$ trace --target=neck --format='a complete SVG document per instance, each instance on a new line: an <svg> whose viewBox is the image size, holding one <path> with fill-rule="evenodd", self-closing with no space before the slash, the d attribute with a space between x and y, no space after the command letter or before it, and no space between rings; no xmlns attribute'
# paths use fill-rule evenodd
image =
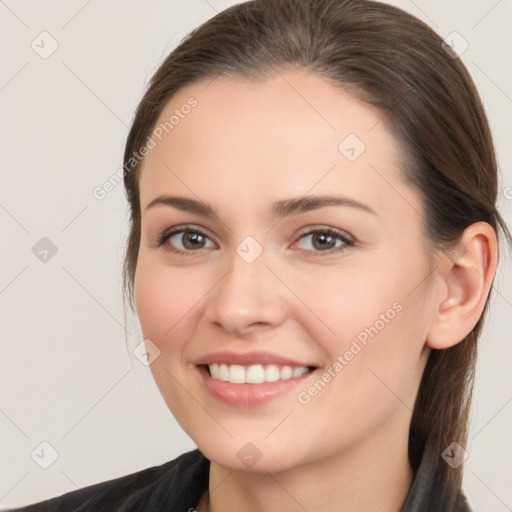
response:
<svg viewBox="0 0 512 512"><path fill-rule="evenodd" d="M333 454L327 458L275 473L244 473L231 471L212 462L210 466L209 492L205 494L197 508L197 512L233 512L237 511L266 512L280 512L284 510L291 512L303 512L309 510L356 512L399 512L408 494L413 478L413 473L408 461L407 444L408 435L401 435L401 442L390 442L389 430L386 437L369 439L355 449Z"/></svg>

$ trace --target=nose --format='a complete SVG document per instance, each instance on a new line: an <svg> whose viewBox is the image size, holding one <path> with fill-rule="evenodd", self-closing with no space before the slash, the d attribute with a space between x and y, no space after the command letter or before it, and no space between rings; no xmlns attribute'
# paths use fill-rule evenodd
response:
<svg viewBox="0 0 512 512"><path fill-rule="evenodd" d="M283 285L276 276L267 266L265 251L254 261L248 263L234 250L229 262L229 269L210 293L210 298L205 313L209 322L214 324L233 336L240 337L256 331L262 331L277 327L285 321L287 314Z"/></svg>

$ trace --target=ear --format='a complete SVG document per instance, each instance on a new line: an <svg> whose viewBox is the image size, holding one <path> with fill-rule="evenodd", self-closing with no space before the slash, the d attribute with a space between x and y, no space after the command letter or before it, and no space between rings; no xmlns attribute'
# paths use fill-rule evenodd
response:
<svg viewBox="0 0 512 512"><path fill-rule="evenodd" d="M471 331L478 321L482 313L494 279L499 259L497 237L495 231L488 223L479 222L467 227L460 239L460 243L453 251L442 253L436 266L439 278L439 289L434 306L434 315L429 328L426 343L430 348L439 349L449 348L463 340Z"/></svg>

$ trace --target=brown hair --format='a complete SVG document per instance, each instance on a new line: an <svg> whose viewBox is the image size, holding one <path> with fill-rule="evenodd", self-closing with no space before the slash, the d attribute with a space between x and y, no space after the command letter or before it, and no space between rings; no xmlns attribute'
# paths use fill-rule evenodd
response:
<svg viewBox="0 0 512 512"><path fill-rule="evenodd" d="M512 237L495 204L497 196L497 164L490 131L484 110L474 84L462 62L445 51L440 37L423 22L395 7L366 0L256 0L238 4L218 14L191 32L165 60L154 75L138 108L126 143L124 183L130 208L131 224L124 269L125 291L133 309L133 285L138 255L141 221L138 184L140 163L127 170L126 164L151 134L164 107L178 90L197 81L224 75L258 80L289 67L304 69L350 92L353 96L379 108L384 116L383 121L395 136L404 157L403 178L418 190L425 206L424 229L432 249L446 250L455 247L464 229L475 222L486 221L497 231L500 226L511 243ZM432 488L450 503L462 485L462 466L452 470L441 457L442 451L455 440L465 447L478 340L489 302L488 297L483 313L475 327L465 340L446 350L431 350L414 408L409 437L409 456L412 467L417 470L422 455L427 460Z"/></svg>

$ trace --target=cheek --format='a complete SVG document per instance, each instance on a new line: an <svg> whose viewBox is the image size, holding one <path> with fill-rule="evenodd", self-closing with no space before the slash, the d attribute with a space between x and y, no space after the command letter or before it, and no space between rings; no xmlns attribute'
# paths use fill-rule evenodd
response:
<svg viewBox="0 0 512 512"><path fill-rule="evenodd" d="M177 382L183 381L183 348L192 324L193 309L203 291L193 287L194 280L187 278L186 272L182 272L178 269L167 267L154 257L141 254L139 259L135 277L134 292L137 312L144 338L148 339L158 347L160 354L153 362L150 367L155 382L169 409L185 431L189 432L191 427L189 424L190 398Z"/></svg>
<svg viewBox="0 0 512 512"><path fill-rule="evenodd" d="M330 356L337 355L348 349L347 343L356 338L364 344L365 340L370 339L371 333L385 331L390 323L396 322L397 312L403 300L403 293L398 282L388 276L394 274L392 269L385 273L378 271L375 264L362 266L341 266L337 269L330 268L328 273L307 273L298 274L293 277L294 291L306 306L302 318L307 324L307 328L316 340L323 340L322 344L328 351ZM376 329L371 328L375 325Z"/></svg>
<svg viewBox="0 0 512 512"><path fill-rule="evenodd" d="M415 268L398 268L395 262L395 269L390 265L366 267L359 272L353 266L348 273L341 268L339 273L330 272L329 279L318 280L302 277L297 291L314 312L303 317L306 321L303 326L323 349L330 362L330 373L336 375L327 386L337 389L339 408L352 408L355 415L365 410L369 412L400 405L399 395L411 408L414 396L413 390L419 377L418 363L425 340L428 321L425 297L427 284L421 285L412 293L413 283L420 283L425 276L425 268L416 264Z"/></svg>
<svg viewBox="0 0 512 512"><path fill-rule="evenodd" d="M205 290L198 284L203 281L196 277L191 279L187 272L178 268L167 267L154 258L141 256L139 260L135 277L135 301L140 322L145 337L150 339L162 349L166 347L168 340L172 338L177 339L176 334L187 323L183 321L193 314L194 305L204 296Z"/></svg>

